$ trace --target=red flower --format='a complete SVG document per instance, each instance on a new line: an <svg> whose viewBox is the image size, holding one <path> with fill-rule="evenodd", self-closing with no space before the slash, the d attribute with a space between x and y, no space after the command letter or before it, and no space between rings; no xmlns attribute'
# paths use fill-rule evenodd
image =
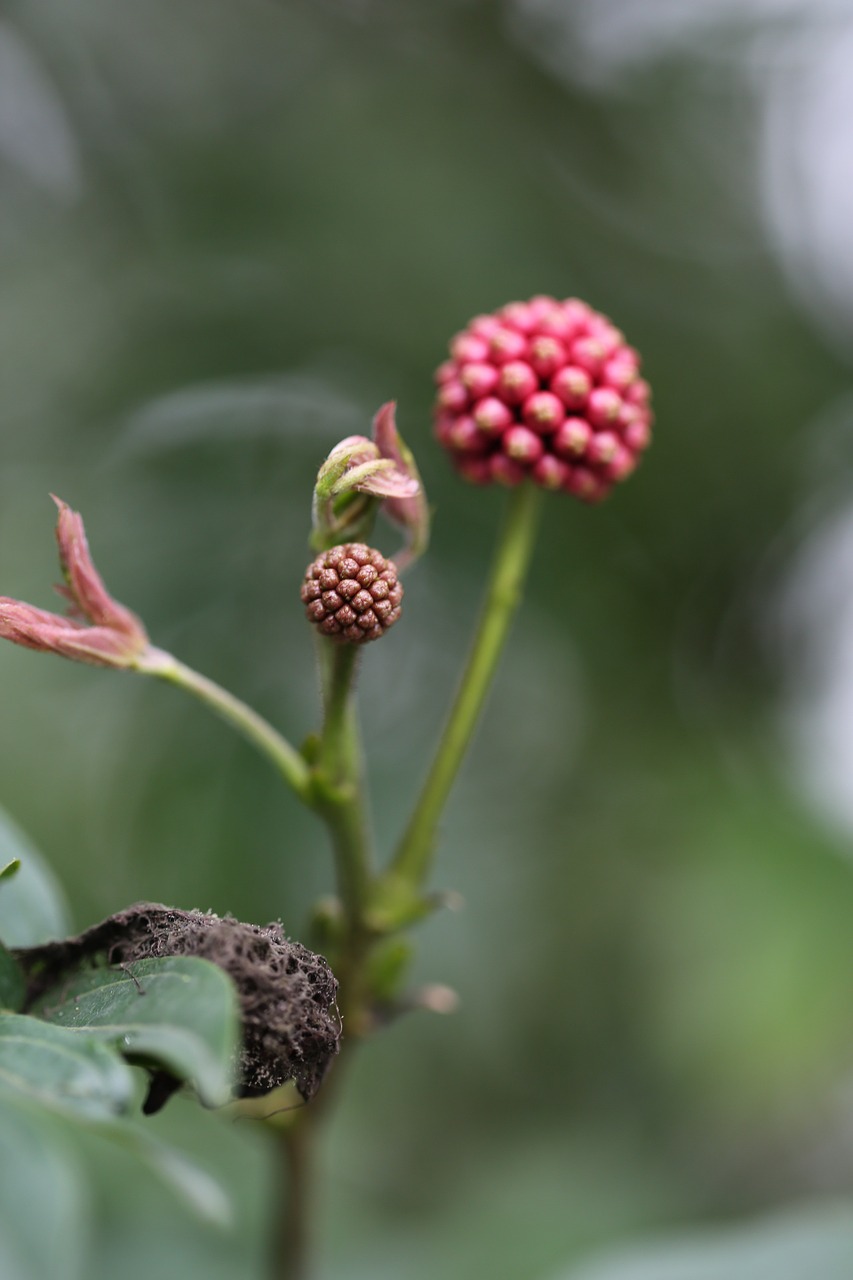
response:
<svg viewBox="0 0 853 1280"><path fill-rule="evenodd" d="M640 375L640 357L608 319L579 300L538 296L527 302L509 303L495 314L477 316L450 344L451 357L436 372L435 432L439 441L448 451L458 471L472 483L516 485L529 478L542 488L563 490L590 502L602 499L616 483L631 474L650 440L653 417L649 404L649 386Z"/></svg>

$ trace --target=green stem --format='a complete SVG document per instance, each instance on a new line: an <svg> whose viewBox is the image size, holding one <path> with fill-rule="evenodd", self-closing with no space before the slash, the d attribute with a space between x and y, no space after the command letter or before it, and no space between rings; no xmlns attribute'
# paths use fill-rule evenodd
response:
<svg viewBox="0 0 853 1280"><path fill-rule="evenodd" d="M339 889L351 933L360 931L371 878L371 855L364 801L360 744L354 701L354 678L359 649L353 646L320 639L320 655L324 702L324 717L318 761L313 780L315 802L329 829L334 850Z"/></svg>
<svg viewBox="0 0 853 1280"><path fill-rule="evenodd" d="M159 677L188 691L210 707L233 726L268 758L304 803L311 803L311 778L308 766L302 756L280 733L255 711L228 691L184 664L165 651L151 648L142 657L137 668L141 672Z"/></svg>
<svg viewBox="0 0 853 1280"><path fill-rule="evenodd" d="M372 857L364 796L360 741L355 710L354 681L358 655L357 647L319 638L318 650L323 698L324 716L315 765L311 774L311 801L329 829L335 857L337 886L343 908L344 930L333 964L339 983L339 1009L348 1033L343 1047L346 1054L362 1033L368 1017L364 987L364 963L372 941L364 920L372 883ZM295 1113L289 1125L280 1133L279 1142L287 1173L288 1197L276 1246L273 1280L306 1280L310 1237L316 1195L314 1170L317 1120L329 1105L330 1087L327 1081L321 1096ZM337 1063L334 1078L339 1080L341 1062Z"/></svg>
<svg viewBox="0 0 853 1280"><path fill-rule="evenodd" d="M314 1171L313 1127L307 1114L300 1122L280 1130L275 1134L287 1190L272 1240L271 1280L306 1280L309 1273L312 1195Z"/></svg>
<svg viewBox="0 0 853 1280"><path fill-rule="evenodd" d="M495 555L482 613L467 664L444 732L417 804L389 869L391 878L418 886L424 882L433 854L437 829L442 812L480 716L513 617L520 600L535 541L540 505L541 492L531 484L524 484L512 492L506 518Z"/></svg>

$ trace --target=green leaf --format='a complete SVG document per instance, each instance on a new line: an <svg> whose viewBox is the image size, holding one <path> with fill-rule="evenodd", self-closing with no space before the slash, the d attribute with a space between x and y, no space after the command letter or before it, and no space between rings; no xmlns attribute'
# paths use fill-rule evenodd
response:
<svg viewBox="0 0 853 1280"><path fill-rule="evenodd" d="M0 868L0 881L11 878L21 867L20 859L14 858L5 865Z"/></svg>
<svg viewBox="0 0 853 1280"><path fill-rule="evenodd" d="M0 809L0 864L8 876L10 864L20 861L20 869L11 880L4 880L0 889L0 939L9 947L35 946L51 939L65 936L71 931L63 895L53 874L24 834L11 820L4 810Z"/></svg>
<svg viewBox="0 0 853 1280"><path fill-rule="evenodd" d="M46 1109L30 1096L6 1095L0 1086L0 1275L5 1280L80 1280L93 1274L90 1229L93 1219L91 1200L101 1200L97 1185L104 1178L120 1178L119 1197L137 1196L145 1203L150 1195L149 1172L168 1190L172 1215L169 1221L198 1239L197 1233L216 1226L215 1247L222 1248L221 1229L232 1226L234 1212L230 1196L197 1162L129 1120L103 1120L75 1111L62 1112ZM115 1161L114 1150L126 1153L119 1164ZM135 1203L128 1213L137 1214ZM188 1209L193 1218L184 1219Z"/></svg>
<svg viewBox="0 0 853 1280"><path fill-rule="evenodd" d="M126 1110L132 1099L134 1083L132 1072L116 1053L98 1039L78 1034L31 1017L15 1014L0 1014L0 1092L13 1092L50 1106L73 1110L89 1116L107 1118Z"/></svg>
<svg viewBox="0 0 853 1280"><path fill-rule="evenodd" d="M781 1214L752 1226L728 1230L708 1231L663 1245L643 1246L561 1274L560 1280L801 1280L808 1275L824 1280L848 1280L853 1273L853 1210L845 1206L817 1212L813 1210Z"/></svg>
<svg viewBox="0 0 853 1280"><path fill-rule="evenodd" d="M235 1060L239 1043L239 1021L236 992L230 979L216 964L194 957L167 957L140 961L117 968L85 969L39 1000L32 1012L52 1023L104 1039L116 1046L125 1056L162 1067L180 1079L190 1082L206 1106L221 1106L230 1099Z"/></svg>
<svg viewBox="0 0 853 1280"><path fill-rule="evenodd" d="M7 1280L82 1280L84 1273L84 1249L88 1208L81 1168L64 1140L59 1121L20 1105L18 1099L7 1099L0 1091L0 1163L2 1190L0 1197L0 1276Z"/></svg>
<svg viewBox="0 0 853 1280"><path fill-rule="evenodd" d="M150 1132L125 1121L116 1121L106 1129L101 1128L99 1132L104 1133L117 1145L123 1147L135 1156L175 1193L196 1216L220 1227L230 1226L233 1219L233 1207L230 1199L220 1183L198 1164L176 1148L153 1136Z"/></svg>
<svg viewBox="0 0 853 1280"><path fill-rule="evenodd" d="M23 1004L25 989L25 983L23 973L14 959L2 944L0 944L0 1011L7 1010L15 1012L19 1011Z"/></svg>

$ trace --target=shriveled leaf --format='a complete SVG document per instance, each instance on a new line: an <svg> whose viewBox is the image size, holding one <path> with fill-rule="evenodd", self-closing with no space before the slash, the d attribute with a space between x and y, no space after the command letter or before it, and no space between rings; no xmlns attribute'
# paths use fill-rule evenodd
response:
<svg viewBox="0 0 853 1280"><path fill-rule="evenodd" d="M128 1109L132 1098L134 1083L131 1070L112 1049L93 1036L80 1035L29 1016L14 1014L0 1014L0 1093L21 1094L34 1101L94 1117L111 1117Z"/></svg>
<svg viewBox="0 0 853 1280"><path fill-rule="evenodd" d="M25 988L25 983L23 973L14 959L2 944L0 944L0 1011L9 1011L16 1012L20 1010L23 1003Z"/></svg>
<svg viewBox="0 0 853 1280"><path fill-rule="evenodd" d="M28 839L4 811L0 808L0 863L7 871L11 863L20 862L20 869L0 886L0 938L8 948L34 946L51 939L65 936L70 930L65 900L53 874Z"/></svg>
<svg viewBox="0 0 853 1280"><path fill-rule="evenodd" d="M229 1100L239 1039L239 1019L236 993L229 977L213 963L195 957L175 956L144 960L118 967L85 969L44 995L31 1011L52 1023L99 1037L115 1045L125 1056L162 1068L179 1079L191 1083L205 1105L218 1106Z"/></svg>
<svg viewBox="0 0 853 1280"><path fill-rule="evenodd" d="M15 858L0 867L0 881L10 879L20 868L20 859Z"/></svg>
<svg viewBox="0 0 853 1280"><path fill-rule="evenodd" d="M81 1280L84 1275L85 1226L88 1214L82 1171L64 1137L59 1119L21 1105L18 1097L5 1096L0 1089L0 1275L6 1280Z"/></svg>

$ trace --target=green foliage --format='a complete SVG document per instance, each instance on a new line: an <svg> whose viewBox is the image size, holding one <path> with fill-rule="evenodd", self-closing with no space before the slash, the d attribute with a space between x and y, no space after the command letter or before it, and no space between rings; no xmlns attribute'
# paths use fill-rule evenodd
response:
<svg viewBox="0 0 853 1280"><path fill-rule="evenodd" d="M6 1010L17 1011L22 1007L24 996L24 977L17 963L5 947L0 943L0 1011Z"/></svg>
<svg viewBox="0 0 853 1280"><path fill-rule="evenodd" d="M167 957L142 960L125 966L82 970L55 990L46 992L32 1008L34 1014L60 1027L69 1028L94 1041L105 1041L131 1060L158 1066L193 1085L203 1103L210 1106L221 1106L230 1098L235 1056L238 1048L238 1015L236 994L230 978L217 965L195 957Z"/></svg>
<svg viewBox="0 0 853 1280"><path fill-rule="evenodd" d="M69 931L68 913L63 894L54 875L27 837L4 811L0 808L0 864L4 868L0 874L0 939L9 947L34 946L46 941L66 935Z"/></svg>
<svg viewBox="0 0 853 1280"><path fill-rule="evenodd" d="M162 1069L193 1086L202 1102L215 1107L228 1100L239 1039L238 998L226 973L203 959L185 957L145 960L126 968L92 967L46 991L29 1013L23 1015L25 976L10 950L0 942L0 1168L16 1170L14 1179L4 1179L4 1194L0 1198L0 1275L6 1280L83 1280L86 1238L83 1230L90 1168L82 1156L92 1139L126 1152L138 1168L147 1170L172 1190L185 1215L223 1226L232 1217L229 1201L218 1182L179 1151L157 1139L130 1117L139 1093L130 1061ZM0 816L3 855L12 847L22 852L4 866L0 888L0 934L16 945L38 943L65 927L64 908L50 873L20 831L4 816Z"/></svg>
<svg viewBox="0 0 853 1280"><path fill-rule="evenodd" d="M142 1201L157 1193L168 1196L171 1233L192 1241L196 1236L220 1238L232 1219L231 1204L220 1183L201 1166L136 1123L106 1119L93 1108L56 1111L55 1100L47 1107L25 1093L7 1092L0 1083L0 1169L14 1171L14 1177L4 1176L0 1208L0 1276L7 1280L90 1280L94 1272L89 1228L97 1203L105 1198L99 1170L118 1167L124 1188L133 1188Z"/></svg>
<svg viewBox="0 0 853 1280"><path fill-rule="evenodd" d="M20 1106L19 1099L5 1096L0 1087L0 1167L3 1171L3 1193L0 1197L0 1274L6 1280L82 1280L87 1211L89 1202L79 1161L54 1118L43 1110Z"/></svg>
<svg viewBox="0 0 853 1280"><path fill-rule="evenodd" d="M46 1106L78 1111L85 1116L105 1118L128 1111L133 1097L133 1073L116 1053L97 1039L42 1022L38 1018L14 1014L0 1014L0 1090L21 1094Z"/></svg>

